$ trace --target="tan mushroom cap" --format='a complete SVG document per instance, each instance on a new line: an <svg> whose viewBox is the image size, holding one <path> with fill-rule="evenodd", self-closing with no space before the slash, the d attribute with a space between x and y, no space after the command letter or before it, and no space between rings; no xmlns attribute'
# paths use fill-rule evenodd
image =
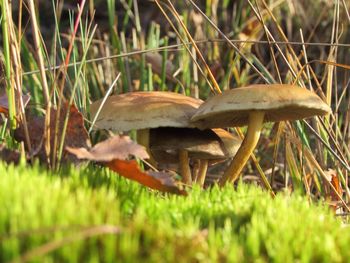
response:
<svg viewBox="0 0 350 263"><path fill-rule="evenodd" d="M177 93L169 92L153 91L155 92L135 92L118 95L110 96L106 101L98 116L94 129L107 129L111 130L124 131L144 129L160 127L192 127L194 126L189 120L203 101L202 100L196 99L183 95ZM91 115L91 119L94 119L96 113L101 105L102 99L95 102L90 105Z"/></svg>
<svg viewBox="0 0 350 263"><path fill-rule="evenodd" d="M253 111L261 111L265 113L264 122L273 122L289 120L297 120L319 115L325 115L331 112L330 107L325 103L314 93L304 88L291 85L286 85L275 84L271 85L253 85L234 89L226 91L221 94L213 96L200 106L197 112L192 118L192 122L198 127L202 129L221 127L243 126L248 125L249 113Z"/></svg>
<svg viewBox="0 0 350 263"><path fill-rule="evenodd" d="M178 152L182 149L187 151L190 158L197 159L210 160L225 159L233 156L237 151L241 143L241 140L223 129L206 130L202 131L198 129L188 128L158 128L150 130L150 150L155 160L161 163L176 163L179 161L178 156Z"/></svg>

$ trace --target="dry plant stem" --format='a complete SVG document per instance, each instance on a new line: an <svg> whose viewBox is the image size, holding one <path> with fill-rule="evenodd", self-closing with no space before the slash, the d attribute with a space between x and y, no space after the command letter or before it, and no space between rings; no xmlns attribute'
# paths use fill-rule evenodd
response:
<svg viewBox="0 0 350 263"><path fill-rule="evenodd" d="M213 83L212 83L215 89L215 92L220 93L221 93L221 90L215 78L205 60L203 56L195 42L188 30L182 19L180 17L178 13L170 0L167 1L175 15L178 21L182 27L186 34L196 51L200 59L203 63L206 69L210 79L211 79Z"/></svg>
<svg viewBox="0 0 350 263"><path fill-rule="evenodd" d="M165 49L174 51L178 51L180 47L187 45L191 45L190 41L189 42L182 43L153 48L145 49L121 54L101 56L101 57L86 60L86 64L97 62L113 59L125 57L130 57L136 55L155 52L164 51ZM318 42L296 42L276 41L272 40L270 41L241 40L233 39L229 39L233 43L241 43L264 44L268 44L293 45L301 45L314 46L327 47L331 46L346 47L350 47L350 44L343 44L341 43L337 44ZM207 39L203 40L194 41L198 44L205 43L222 43L228 41L223 39ZM63 66L61 65L45 67L45 71L51 71L60 69ZM40 73L40 70L32 70L21 73L23 76L36 74ZM67 64L67 68L78 65L82 64L81 60L76 62ZM318 60L313 60L308 63L309 66L312 63L319 62ZM93 40L93 43L101 44L101 41ZM61 33L62 36L67 36L67 34ZM77 38L75 39L81 41L81 38ZM320 87L320 84L317 84L317 87ZM302 72L297 75L300 76ZM323 96L322 94L319 96ZM314 80L317 81L317 79Z"/></svg>
<svg viewBox="0 0 350 263"><path fill-rule="evenodd" d="M333 140L332 141L332 142L335 146L339 154L339 156L331 147L321 136L311 125L304 120L303 121L303 122L317 138L322 144L343 166L349 173L350 171L350 167L347 161L345 156L342 154L341 150L338 146L336 142ZM332 139L333 139L332 136L329 137Z"/></svg>
<svg viewBox="0 0 350 263"><path fill-rule="evenodd" d="M10 29L9 23L13 21L10 20L11 14L10 8L7 0L3 0L0 2L2 21L1 20L2 29L2 33L3 49L5 60L5 71L6 89L7 97L8 95L9 115L10 126L12 130L16 127L15 116L16 115L15 110L15 97L14 90L12 87L12 80L13 80L11 72L11 63L10 48L11 36L9 33L9 27Z"/></svg>
<svg viewBox="0 0 350 263"><path fill-rule="evenodd" d="M63 151L64 147L64 144L66 136L67 128L70 114L70 110L68 110L65 116L63 128L61 131L61 137L59 146L57 154L57 157L55 154L54 157L58 159L57 160L58 165L57 168L58 168L61 161ZM75 94L78 86L78 81L75 81L75 82L71 91L71 95L68 104L70 107L75 104L73 103ZM82 61L84 61L86 57L87 51L88 50L91 43L92 38L96 30L97 26L96 24L92 30L91 35L92 36L90 36L85 50L83 54L83 58ZM85 64L80 64L77 74L79 76L82 71L83 65ZM86 32L88 36L90 33L89 34L91 27L91 23L90 23L88 28ZM57 143L58 137L55 137L55 143Z"/></svg>
<svg viewBox="0 0 350 263"><path fill-rule="evenodd" d="M264 112L250 112L249 117L248 129L245 137L238 151L232 161L230 165L225 172L223 176L219 181L219 186L224 186L228 182L233 183L239 176L239 175L256 146L260 137L261 130L265 114Z"/></svg>
<svg viewBox="0 0 350 263"><path fill-rule="evenodd" d="M17 44L15 41L12 45L12 51L15 63L16 69L17 67L16 78L17 88L18 92L19 104L19 109L21 113L23 123L25 138L27 146L28 151L32 153L31 145L30 141L31 142L29 134L27 122L26 120L25 109L22 96L22 74L21 76L22 69L20 61L20 54L21 48L19 44L18 43L21 43L22 35L22 12L23 0L20 0L18 6L19 4L18 27L17 25L18 32ZM15 35L15 31L13 29L13 35ZM31 161L33 162L32 155L31 157Z"/></svg>
<svg viewBox="0 0 350 263"><path fill-rule="evenodd" d="M16 35L13 22L12 15L12 9L8 6L2 10L6 12L6 18L12 23L5 24L9 31L8 33L10 45L12 59L11 61L13 65L13 74L12 79L13 83L10 88L11 89L8 97L9 103L9 111L10 121L11 125L16 125L14 121L12 121L12 117L16 116L17 111L14 91L18 92L16 93L19 103L19 111L20 111L24 129L25 139L27 146L28 151L30 152L32 151L26 119L22 95L22 80L21 73L22 71L20 57L20 46L21 38L20 29L19 30L17 42L16 41ZM22 1L20 1L19 6L20 17L21 15L21 9ZM21 28L21 21L19 17L18 29ZM7 42L7 37L3 39Z"/></svg>
<svg viewBox="0 0 350 263"><path fill-rule="evenodd" d="M254 71L267 83L269 83L268 79L264 76L254 64L247 58L246 57L234 43L230 41L228 37L218 28L216 24L207 17L199 7L195 4L193 0L188 0L192 5L215 29L227 42L235 51L236 53L244 59L247 64L249 64Z"/></svg>
<svg viewBox="0 0 350 263"><path fill-rule="evenodd" d="M195 41L191 40L191 41L186 43L184 39L182 37L180 33L175 26L167 14L158 1L158 0L155 1L155 2L175 32L179 38L182 44L186 49L191 57L193 61L196 65L198 69L207 82L210 87L211 91L215 93L214 87L212 85L209 81L205 73L201 67L198 63L196 58L194 54L193 55L189 47L190 43L195 45ZM168 7L169 9L177 19L180 19L179 22L182 22L181 18L178 18L178 16L175 12L177 11ZM183 85L177 78L176 80L181 87L183 87ZM212 82L215 84L216 82L217 81ZM202 62L205 64L205 61ZM198 48L197 49L199 52Z"/></svg>
<svg viewBox="0 0 350 263"><path fill-rule="evenodd" d="M46 110L45 125L44 130L45 150L47 157L47 162L50 167L50 158L49 158L51 150L50 141L51 134L50 129L50 121L51 113L50 115L51 107L48 85L45 72L44 60L42 54L40 38L39 34L40 30L38 26L37 21L34 4L33 0L28 0L29 12L31 17L31 21L34 41L35 51L36 55L38 59L38 64L40 73L43 92L46 105Z"/></svg>
<svg viewBox="0 0 350 263"><path fill-rule="evenodd" d="M279 69L277 62L276 57L273 50L273 46L271 42L271 40L268 34L266 25L264 19L264 18L260 10L259 5L258 5L256 0L255 1L255 2L257 9L257 13L258 17L263 27L266 37L266 38L269 43L269 48L271 56L272 57L276 72L278 77L279 83L283 84L282 83L282 81Z"/></svg>
<svg viewBox="0 0 350 263"><path fill-rule="evenodd" d="M76 34L78 29L81 17L84 7L86 1L82 0L80 4L78 9L78 14L74 24L74 31L73 29L71 40L68 47L67 54L65 58L65 61L61 71L62 76L62 80L59 87L57 108L57 112L55 125L54 136L54 140L52 152L52 165L54 169L58 168L59 166L59 162L57 165L57 161L59 153L57 152L58 142L59 128L60 112L64 98L64 92L63 94L64 89L67 72L67 66L69 63L75 39ZM67 110L65 121L65 123L68 119L69 115L69 110ZM64 139L62 135L62 140Z"/></svg>
<svg viewBox="0 0 350 263"><path fill-rule="evenodd" d="M277 133L274 139L274 148L273 157L272 170L271 174L270 185L272 186L274 185L275 171L276 164L278 152L279 150L280 139L282 135L283 131L285 127L285 122L279 122L278 125Z"/></svg>
<svg viewBox="0 0 350 263"><path fill-rule="evenodd" d="M345 207L347 211L350 211L350 209L349 207L342 197L338 192L334 185L329 181L328 177L325 173L324 170L316 160L314 156L311 151L307 148L305 146L304 151L305 156L309 161L318 171L325 181L330 187L335 195L337 195L337 196L342 203L344 207ZM290 138L290 139L298 149L300 152L302 149L302 145L300 141L297 137L293 138Z"/></svg>
<svg viewBox="0 0 350 263"><path fill-rule="evenodd" d="M44 59L43 58L41 50L40 38L38 32L40 32L40 30L37 23L36 12L33 0L28 0L29 9L29 13L31 17L31 19L33 34L35 48L35 52L37 55L38 60L38 64L40 71L42 85L45 102L48 105L50 101L48 85L45 73Z"/></svg>
<svg viewBox="0 0 350 263"><path fill-rule="evenodd" d="M269 16L275 24L280 35L285 42L288 42L288 38L287 37L284 32L282 28L279 24L278 21L272 12L265 0L260 0ZM295 74L296 74L294 70L291 66L284 54L276 42L275 45L282 57L285 61L290 71L296 80L298 81L298 79ZM299 67L301 68L302 66L299 59L294 50L289 43L287 43L287 46L286 46L288 50L292 55ZM275 42L275 40L270 32L267 28L265 29L268 34L273 42ZM255 13L255 8L252 7L252 9ZM303 73L305 77L307 77L304 72ZM302 83L301 86L303 86Z"/></svg>
<svg viewBox="0 0 350 263"><path fill-rule="evenodd" d="M207 172L208 166L208 160L200 160L200 163L199 170L196 182L198 184L202 187L203 187L205 180Z"/></svg>
<svg viewBox="0 0 350 263"><path fill-rule="evenodd" d="M179 159L180 175L181 173L183 183L187 185L192 185L192 180L191 173L189 165L189 161L188 152L185 150L181 149L180 151L179 149Z"/></svg>
<svg viewBox="0 0 350 263"><path fill-rule="evenodd" d="M27 148L30 153L32 152L31 143L29 142L31 142L29 134L27 122L26 120L25 109L22 96L22 87L21 89L22 81L20 72L21 70L21 66L19 57L19 47L13 42L11 46L11 51L13 59L14 64L15 78L16 89L19 103L19 110L23 124L24 130L25 140Z"/></svg>
<svg viewBox="0 0 350 263"><path fill-rule="evenodd" d="M18 37L17 41L19 42L17 43L21 43L22 29L22 12L23 0L19 0L18 7L18 22L17 27L18 31L17 33Z"/></svg>
<svg viewBox="0 0 350 263"><path fill-rule="evenodd" d="M141 145L145 147L148 154L150 158L149 157L148 161L152 166L157 167L157 163L154 159L150 151L149 145L150 135L149 136L150 132L149 129L139 129L141 130L137 130L137 142Z"/></svg>

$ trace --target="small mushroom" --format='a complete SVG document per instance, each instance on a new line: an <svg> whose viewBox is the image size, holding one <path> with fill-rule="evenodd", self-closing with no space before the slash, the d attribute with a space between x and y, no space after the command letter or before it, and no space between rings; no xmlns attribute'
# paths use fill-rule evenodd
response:
<svg viewBox="0 0 350 263"><path fill-rule="evenodd" d="M205 129L219 127L235 127L248 125L247 132L240 148L218 184L222 186L228 182L234 182L238 177L249 157L255 148L260 136L261 129L264 122L274 122L292 120L298 120L318 115L322 116L331 113L330 107L325 103L314 93L304 88L291 85L275 84L270 85L252 85L247 87L237 88L226 91L221 94L213 96L200 106L197 112L192 118L192 122L198 127Z"/></svg>
<svg viewBox="0 0 350 263"><path fill-rule="evenodd" d="M159 163L173 164L179 163L179 152L183 151L187 152L190 159L199 161L199 169L195 181L202 186L203 186L207 170L208 164L217 162L232 157L237 151L241 143L241 140L223 129L203 130L204 131L194 128L170 128L160 128L150 129L150 151L155 160Z"/></svg>
<svg viewBox="0 0 350 263"><path fill-rule="evenodd" d="M137 130L137 139L139 143L149 149L149 129L161 127L195 127L189 120L203 101L186 96L177 93L169 92L153 91L155 92L134 92L111 96L106 100L99 113L93 129L101 129L112 130L121 132L125 132L133 130ZM191 184L191 176L189 168L187 152L184 150L179 152L183 181L187 184ZM91 119L94 119L100 108L102 100L98 100L90 105Z"/></svg>

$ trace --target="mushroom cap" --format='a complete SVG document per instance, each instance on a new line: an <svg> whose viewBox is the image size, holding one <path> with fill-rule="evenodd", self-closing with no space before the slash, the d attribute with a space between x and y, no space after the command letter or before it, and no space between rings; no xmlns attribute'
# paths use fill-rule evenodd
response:
<svg viewBox="0 0 350 263"><path fill-rule="evenodd" d="M226 158L227 157L233 157L237 152L242 142L242 139L241 139L237 136L232 135L231 133L223 129L217 128L212 129L212 130L220 139L227 152Z"/></svg>
<svg viewBox="0 0 350 263"><path fill-rule="evenodd" d="M95 124L94 129L103 129L119 131L125 131L162 127L195 127L189 120L203 101L183 95L177 93L169 92L153 91L155 92L135 92L116 95L108 97L99 114ZM102 102L102 99L90 104L91 116L93 120Z"/></svg>
<svg viewBox="0 0 350 263"><path fill-rule="evenodd" d="M150 130L150 148L152 155L157 162L162 163L177 163L178 161L179 150L183 149L188 151L189 157L195 159L216 160L229 158L235 155L241 143L241 140L223 129L203 130L204 131L194 128L157 128Z"/></svg>
<svg viewBox="0 0 350 263"><path fill-rule="evenodd" d="M304 88L291 85L274 84L270 85L253 85L245 87L237 88L223 92L210 98L200 106L196 113L191 120L198 128L204 129L218 127L232 127L243 126L248 125L249 113L253 111L261 111L265 112L264 122L272 122L303 119L317 115L325 115L331 112L330 107L325 103L314 93Z"/></svg>

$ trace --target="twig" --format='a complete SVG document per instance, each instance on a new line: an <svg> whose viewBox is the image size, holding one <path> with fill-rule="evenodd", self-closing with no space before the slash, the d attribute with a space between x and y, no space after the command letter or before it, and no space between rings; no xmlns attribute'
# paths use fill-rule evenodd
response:
<svg viewBox="0 0 350 263"><path fill-rule="evenodd" d="M193 45L189 41L184 43L175 44L162 47L141 50L129 52L127 53L100 57L86 60L86 63L98 62L110 59L114 59L123 57L127 57L141 54L150 53L165 50L172 50L176 51L181 50L181 47L188 45ZM230 42L240 44L240 43L263 44L268 44L293 45L318 46L322 46L327 47L336 46L340 47L349 48L350 44L340 44L316 42L303 42L273 41L269 41L271 42L266 41L244 40L240 40L230 39ZM198 44L205 43L216 43L214 42L222 43L226 43L226 40L220 39L206 39L202 40L194 41ZM30 75L40 73L40 70L35 70L31 71L23 72L23 75ZM56 70L61 68L61 65L45 68L45 71ZM80 61L68 64L67 68L78 65L82 62Z"/></svg>
<svg viewBox="0 0 350 263"><path fill-rule="evenodd" d="M111 92L112 92L113 88L117 82L121 74L122 73L118 73L118 74L115 79L111 85L108 89L101 103L101 104L96 113L89 129L88 133L91 133L92 130L98 117L101 110L107 99Z"/></svg>

